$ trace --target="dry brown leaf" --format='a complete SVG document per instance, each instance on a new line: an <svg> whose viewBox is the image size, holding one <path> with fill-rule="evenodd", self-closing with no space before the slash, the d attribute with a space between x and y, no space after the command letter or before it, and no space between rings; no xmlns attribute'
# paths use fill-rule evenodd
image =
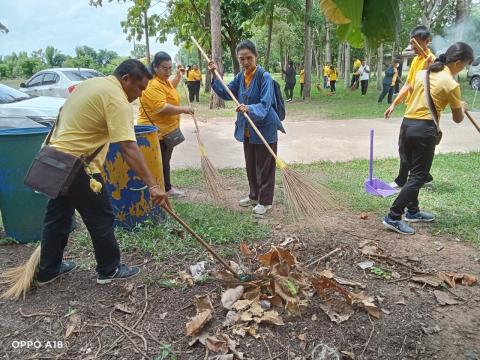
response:
<svg viewBox="0 0 480 360"><path fill-rule="evenodd" d="M281 248L282 247L276 247L275 249L278 251L280 259L281 259L284 261L291 267L295 266L296 262L296 260L289 250Z"/></svg>
<svg viewBox="0 0 480 360"><path fill-rule="evenodd" d="M363 211L360 215L360 219L365 220L369 219L368 218L368 214L364 212Z"/></svg>
<svg viewBox="0 0 480 360"><path fill-rule="evenodd" d="M185 271L181 271L178 273L181 281L181 283L186 284L189 286L193 286L194 284L194 280L192 276Z"/></svg>
<svg viewBox="0 0 480 360"><path fill-rule="evenodd" d="M275 248L273 246L272 249L268 252L264 254L259 257L259 261L265 266L272 266L277 263L279 262L279 255Z"/></svg>
<svg viewBox="0 0 480 360"><path fill-rule="evenodd" d="M225 317L225 319L222 325L224 327L229 327L237 323L240 319L240 314L239 314L235 311L229 310L231 311L228 311Z"/></svg>
<svg viewBox="0 0 480 360"><path fill-rule="evenodd" d="M324 276L319 277L311 278L311 282L318 295L325 298L326 292L325 290L330 289L340 294L344 297L348 304L352 304L352 294L348 291L339 286L335 281Z"/></svg>
<svg viewBox="0 0 480 360"><path fill-rule="evenodd" d="M363 292L359 292L361 293L357 293L353 294L353 303L358 304L366 309L369 314L375 318L378 319L380 318L382 313L380 308L377 307L374 303L374 298L370 296L368 296Z"/></svg>
<svg viewBox="0 0 480 360"><path fill-rule="evenodd" d="M195 296L195 300L197 312L197 314L206 310L211 310L213 313L214 309L209 296L208 294L206 295L197 295Z"/></svg>
<svg viewBox="0 0 480 360"><path fill-rule="evenodd" d="M197 341L201 343L202 345L206 345L206 340L210 335L207 333L209 332L203 332L193 338L189 343L189 346L193 346Z"/></svg>
<svg viewBox="0 0 480 360"><path fill-rule="evenodd" d="M306 334L301 334L296 337L301 341L306 341Z"/></svg>
<svg viewBox="0 0 480 360"><path fill-rule="evenodd" d="M128 284L124 284L121 289L122 295L127 296L128 296L132 293L134 289L134 285L131 283L126 283Z"/></svg>
<svg viewBox="0 0 480 360"><path fill-rule="evenodd" d="M238 287L227 289L222 295L221 300L223 307L230 310L235 302L241 298L244 292L244 288L242 285L236 286Z"/></svg>
<svg viewBox="0 0 480 360"><path fill-rule="evenodd" d="M350 286L355 287L359 287L363 289L367 286L366 285L353 281L343 278L336 276L330 269L326 269L319 273L319 274L326 277L330 279L333 279L338 283L342 285Z"/></svg>
<svg viewBox="0 0 480 360"><path fill-rule="evenodd" d="M252 257L252 252L249 247L247 243L241 243L240 246L240 250L243 256L248 258L251 257Z"/></svg>
<svg viewBox="0 0 480 360"><path fill-rule="evenodd" d="M250 307L250 306L252 303L252 301L250 300L238 300L233 304L232 308L238 311L243 311Z"/></svg>
<svg viewBox="0 0 480 360"><path fill-rule="evenodd" d="M261 293L261 288L257 286L256 286L245 290L243 297L246 300L253 300L258 299Z"/></svg>
<svg viewBox="0 0 480 360"><path fill-rule="evenodd" d="M117 303L114 305L114 309L124 313L131 314L132 314L136 311L127 305L121 303Z"/></svg>
<svg viewBox="0 0 480 360"><path fill-rule="evenodd" d="M376 255L380 254L378 247L379 246L373 245L366 245L362 247L362 250L361 250L364 255Z"/></svg>
<svg viewBox="0 0 480 360"><path fill-rule="evenodd" d="M277 311L273 310L271 311L267 311L259 318L255 318L255 322L259 323L266 323L275 325L279 326L284 325L283 319L281 317L278 313Z"/></svg>
<svg viewBox="0 0 480 360"><path fill-rule="evenodd" d="M264 314L264 309L263 309L258 301L254 301L250 306L249 310L248 311L254 316L258 316L256 317L262 316L263 312Z"/></svg>
<svg viewBox="0 0 480 360"><path fill-rule="evenodd" d="M240 320L244 322L248 322L253 320L253 314L249 311L245 311L240 314Z"/></svg>
<svg viewBox="0 0 480 360"><path fill-rule="evenodd" d="M68 339L76 329L80 327L81 323L81 318L80 314L74 314L69 317L69 318L65 334L65 339Z"/></svg>
<svg viewBox="0 0 480 360"><path fill-rule="evenodd" d="M333 322L337 323L341 323L347 320L352 316L354 312L351 306L344 301L336 300L324 300L319 305L320 307L330 319Z"/></svg>
<svg viewBox="0 0 480 360"><path fill-rule="evenodd" d="M212 311L210 310L206 310L199 313L186 324L186 334L190 336L198 334L201 329L205 326L208 321L212 319Z"/></svg>
<svg viewBox="0 0 480 360"><path fill-rule="evenodd" d="M446 282L449 286L453 288L453 286L454 288L456 283L460 283L463 285L471 286L476 284L478 279L474 276L469 274L448 273L442 272L438 272L438 276L442 281Z"/></svg>
<svg viewBox="0 0 480 360"><path fill-rule="evenodd" d="M229 350L227 340L222 336L216 337L218 336L211 336L206 339L206 345L208 349L209 350L213 352L218 353L227 354Z"/></svg>
<svg viewBox="0 0 480 360"><path fill-rule="evenodd" d="M298 243L299 241L299 239L295 236L286 236L284 241L281 244L280 242L280 246L285 247L293 243Z"/></svg>
<svg viewBox="0 0 480 360"><path fill-rule="evenodd" d="M459 303L451 297L446 293L442 291L438 290L436 290L433 292L437 301L440 305L455 305Z"/></svg>

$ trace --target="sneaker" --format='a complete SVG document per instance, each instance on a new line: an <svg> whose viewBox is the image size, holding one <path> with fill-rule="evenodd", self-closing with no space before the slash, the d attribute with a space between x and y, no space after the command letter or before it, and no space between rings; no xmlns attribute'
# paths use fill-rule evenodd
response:
<svg viewBox="0 0 480 360"><path fill-rule="evenodd" d="M167 192L167 194L168 196L174 198L181 198L186 196L185 193L185 192L179 190L173 187Z"/></svg>
<svg viewBox="0 0 480 360"><path fill-rule="evenodd" d="M248 207L253 206L258 204L258 201L256 200L251 199L248 197L245 198L240 200L239 202L239 206L244 207Z"/></svg>
<svg viewBox="0 0 480 360"><path fill-rule="evenodd" d="M405 215L405 221L410 222L430 222L434 221L435 218L432 214L420 211L416 213L412 213L408 211L407 211Z"/></svg>
<svg viewBox="0 0 480 360"><path fill-rule="evenodd" d="M387 184L391 187L397 190L401 190L402 187L400 186L395 182L390 182L392 183Z"/></svg>
<svg viewBox="0 0 480 360"><path fill-rule="evenodd" d="M257 204L253 209L254 216L264 216L272 207L272 205L265 205Z"/></svg>
<svg viewBox="0 0 480 360"><path fill-rule="evenodd" d="M405 235L411 235L415 234L415 229L414 229L403 222L404 221L398 220L394 220L388 215L386 215L383 220L382 222L385 227L389 229Z"/></svg>
<svg viewBox="0 0 480 360"><path fill-rule="evenodd" d="M61 276L68 273L72 271L77 267L76 263L72 261L65 260L61 262L59 273L55 276L50 278L44 279L40 277L37 276L37 284L38 286L42 286L51 283Z"/></svg>
<svg viewBox="0 0 480 360"><path fill-rule="evenodd" d="M98 274L97 279L97 284L106 284L110 283L115 280L126 280L132 278L136 276L140 273L140 268L138 267L129 267L123 264L121 264L116 268L115 272L111 275L104 275Z"/></svg>
<svg viewBox="0 0 480 360"><path fill-rule="evenodd" d="M434 180L430 181L424 184L424 187L428 187L429 188L433 187L433 181Z"/></svg>
<svg viewBox="0 0 480 360"><path fill-rule="evenodd" d="M288 102L292 101L292 99L286 99L286 102Z"/></svg>

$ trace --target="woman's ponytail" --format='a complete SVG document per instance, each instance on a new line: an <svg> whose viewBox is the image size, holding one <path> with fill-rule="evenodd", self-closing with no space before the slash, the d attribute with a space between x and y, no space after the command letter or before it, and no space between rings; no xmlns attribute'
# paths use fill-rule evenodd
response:
<svg viewBox="0 0 480 360"><path fill-rule="evenodd" d="M474 57L473 49L467 44L463 42L456 42L448 48L446 52L438 57L435 61L428 69L432 72L438 72L444 69L445 65L459 61L470 63L473 61Z"/></svg>
<svg viewBox="0 0 480 360"><path fill-rule="evenodd" d="M429 67L429 71L432 72L439 72L443 70L446 64L446 59L447 59L445 54L442 54L438 56L433 64Z"/></svg>

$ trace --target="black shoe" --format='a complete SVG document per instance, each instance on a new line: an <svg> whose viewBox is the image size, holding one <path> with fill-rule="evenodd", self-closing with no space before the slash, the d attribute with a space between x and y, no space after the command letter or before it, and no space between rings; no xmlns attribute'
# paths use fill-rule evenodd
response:
<svg viewBox="0 0 480 360"><path fill-rule="evenodd" d="M136 267L129 267L123 264L119 265L121 266L118 266L112 275L106 275L98 274L97 279L97 283L100 284L107 284L115 280L124 280L129 279L134 277L140 273L140 268Z"/></svg>
<svg viewBox="0 0 480 360"><path fill-rule="evenodd" d="M73 261L64 260L61 264L59 272L56 276L45 278L39 277L37 274L37 282L36 282L38 286L42 286L50 283L54 281L61 276L70 272L74 270L77 266L75 262Z"/></svg>

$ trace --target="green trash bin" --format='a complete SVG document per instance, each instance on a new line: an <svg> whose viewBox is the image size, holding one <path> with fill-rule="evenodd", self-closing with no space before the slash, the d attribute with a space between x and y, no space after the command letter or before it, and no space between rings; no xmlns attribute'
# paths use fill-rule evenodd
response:
<svg viewBox="0 0 480 360"><path fill-rule="evenodd" d="M48 198L42 194L35 192L23 184L24 178L33 159L39 150L50 129L45 127L37 128L24 128L0 130L0 209L4 228L7 236L13 238L21 243L40 241L41 237L44 212Z"/></svg>

